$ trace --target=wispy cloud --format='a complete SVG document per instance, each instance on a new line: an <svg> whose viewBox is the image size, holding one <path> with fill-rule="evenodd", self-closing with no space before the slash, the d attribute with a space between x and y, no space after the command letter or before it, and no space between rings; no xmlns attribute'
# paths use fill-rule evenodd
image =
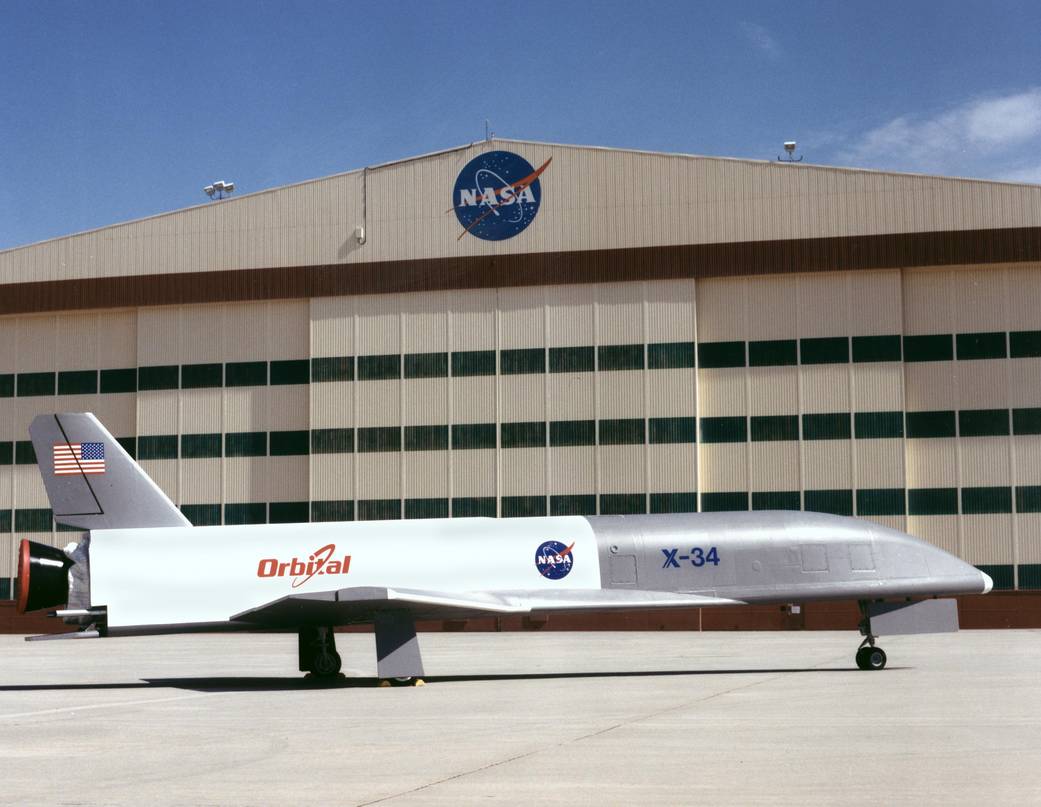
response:
<svg viewBox="0 0 1041 807"><path fill-rule="evenodd" d="M902 115L866 132L837 153L838 160L846 164L873 168L959 175L985 176L1018 181L1038 181L1041 170L1036 158L1041 148L1041 87L1012 94L973 99L930 117Z"/></svg>
<svg viewBox="0 0 1041 807"><path fill-rule="evenodd" d="M757 49L767 56L774 59L779 58L782 54L782 50L777 40L767 28L759 24L748 22L741 22L740 27L745 38Z"/></svg>

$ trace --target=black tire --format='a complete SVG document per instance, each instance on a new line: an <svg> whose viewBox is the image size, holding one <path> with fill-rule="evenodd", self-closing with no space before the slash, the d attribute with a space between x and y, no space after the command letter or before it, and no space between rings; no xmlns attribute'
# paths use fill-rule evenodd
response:
<svg viewBox="0 0 1041 807"><path fill-rule="evenodd" d="M870 669L867 659L866 652L872 649L872 648L866 646L858 649L855 656L857 667L862 670L866 670Z"/></svg>
<svg viewBox="0 0 1041 807"><path fill-rule="evenodd" d="M312 658L310 671L315 677L326 678L333 677L339 674L342 666L342 661L340 655L334 651L329 651L325 652L319 651Z"/></svg>
<svg viewBox="0 0 1041 807"><path fill-rule="evenodd" d="M887 660L885 652L878 646L873 648L866 648L870 651L865 654L866 669L871 670L880 670L885 668Z"/></svg>

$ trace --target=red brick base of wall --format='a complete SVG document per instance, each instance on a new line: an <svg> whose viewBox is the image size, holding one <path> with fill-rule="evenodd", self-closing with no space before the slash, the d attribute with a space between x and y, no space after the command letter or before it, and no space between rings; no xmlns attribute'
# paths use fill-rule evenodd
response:
<svg viewBox="0 0 1041 807"><path fill-rule="evenodd" d="M512 617L419 623L420 631L612 630L855 630L859 620L856 602L828 602L803 604L796 613L783 606L745 606L718 608L638 611L622 613L556 615L546 618ZM960 622L962 629L1041 628L1041 592L994 592L985 596L958 597ZM46 617L43 611L25 615L16 613L13 601L0 601L0 633L32 634L65 632L70 629L59 620ZM366 626L360 626L351 630L372 630Z"/></svg>

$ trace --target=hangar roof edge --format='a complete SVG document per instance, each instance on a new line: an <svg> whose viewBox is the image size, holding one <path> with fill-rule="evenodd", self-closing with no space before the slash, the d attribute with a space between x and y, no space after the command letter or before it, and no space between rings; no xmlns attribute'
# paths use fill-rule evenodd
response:
<svg viewBox="0 0 1041 807"><path fill-rule="evenodd" d="M986 185L1021 187L1041 190L1041 185L1033 183L909 172L902 172L801 162L793 163L737 157L716 156L679 152L667 152L642 149L562 143L512 138L495 137L490 140L478 140L447 148L343 171L259 190L218 201L210 201L79 231L68 233L42 240L0 249L2 255L78 236L105 231L180 214L189 211L235 203L240 201L328 180L401 165L469 149L484 143L516 144L613 153L770 166L777 166L779 170L809 170L878 176L913 177Z"/></svg>

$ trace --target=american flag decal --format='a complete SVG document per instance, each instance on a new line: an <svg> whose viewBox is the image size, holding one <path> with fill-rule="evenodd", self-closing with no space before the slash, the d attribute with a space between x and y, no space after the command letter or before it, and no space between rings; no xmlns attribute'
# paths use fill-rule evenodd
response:
<svg viewBox="0 0 1041 807"><path fill-rule="evenodd" d="M72 444L54 444L53 449L54 475L99 474L105 473L105 459L104 442L85 442Z"/></svg>

